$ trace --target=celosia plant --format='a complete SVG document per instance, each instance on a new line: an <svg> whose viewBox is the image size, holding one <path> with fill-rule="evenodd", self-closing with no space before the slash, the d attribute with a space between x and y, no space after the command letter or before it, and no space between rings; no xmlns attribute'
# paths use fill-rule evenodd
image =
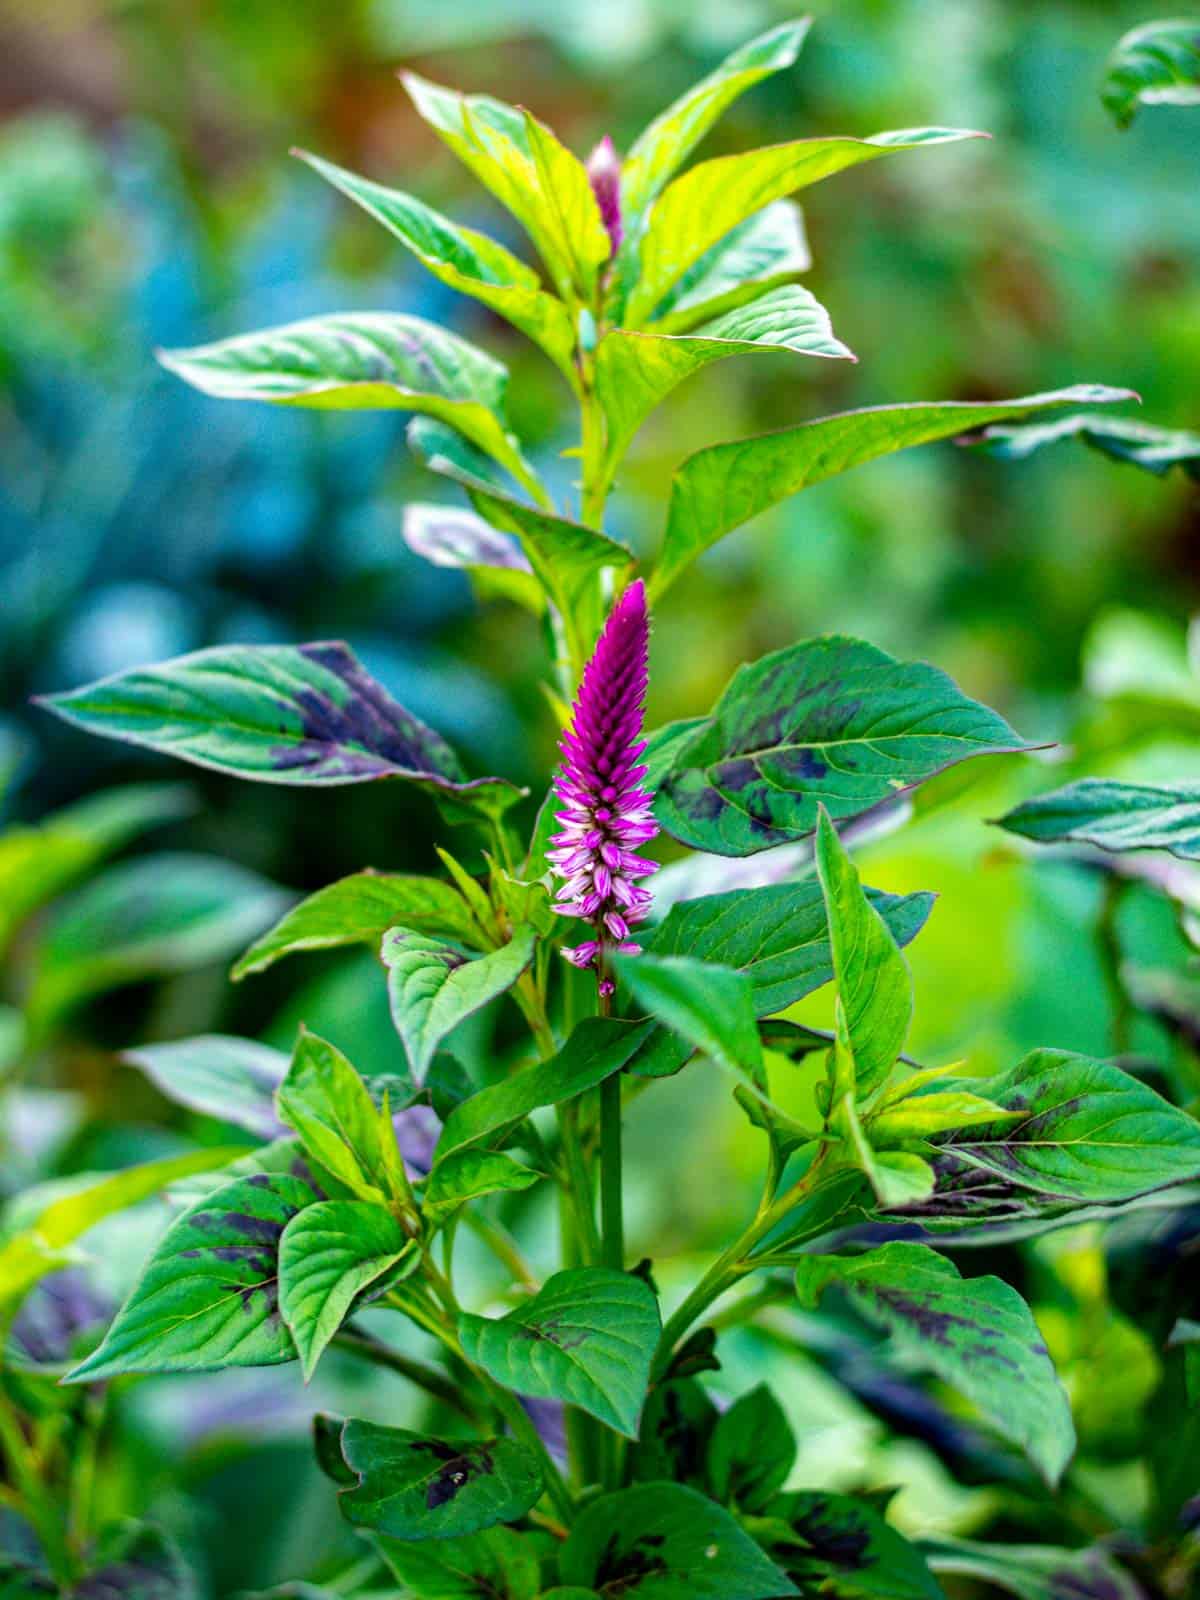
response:
<svg viewBox="0 0 1200 1600"><path fill-rule="evenodd" d="M799 140L681 167L734 97L795 60L806 26L798 21L750 42L655 120L621 161L606 138L585 165L529 112L408 77L415 109L527 231L543 270L403 193L306 157L449 286L475 297L531 338L559 369L580 412L578 505L557 505L508 424L503 366L462 337L403 313L335 314L166 356L167 366L212 395L310 407L408 409L414 451L472 507L410 506L407 538L427 558L481 574L544 621L563 760L534 821L507 777L470 775L442 737L396 702L340 643L219 647L50 698L51 708L77 725L249 779L296 787L394 780L422 789L464 842L437 878L364 871L298 903L238 961L240 979L300 951L363 943L377 951L407 1069L347 1057L309 1031L277 1067L243 1041L211 1037L139 1051L138 1062L186 1099L198 1073L239 1085L228 1112L265 1143L197 1183L98 1347L69 1374L69 1383L290 1362L307 1379L333 1342L390 1366L432 1396L428 1430L318 1416L315 1439L345 1515L407 1595L756 1600L800 1594L936 1597L941 1573L1016 1573L1025 1595L1087 1566L1115 1596L1134 1592L1109 1553L909 1544L885 1521L885 1499L786 1488L796 1444L778 1400L760 1386L719 1416L699 1374L720 1364L722 1330L782 1299L846 1308L967 1404L1029 1494L1060 1482L1075 1448L1071 1407L1026 1302L999 1277L962 1274L938 1242L1036 1233L1200 1176L1200 1128L1119 1066L1045 1049L987 1079L908 1060L911 984L902 948L922 931L932 897L864 890L846 847L863 819L903 813L908 793L954 762L1026 748L1014 730L935 669L841 636L797 641L738 671L714 707L642 736L650 616L688 565L732 529L805 486L883 454L1059 407L1122 399L1125 392L1084 387L1006 401L905 403L803 421L696 452L674 474L659 550L643 566L603 528L608 493L640 424L684 377L731 355L847 359L819 301L795 280L809 265L795 191L859 163L973 137L946 128ZM654 1272L625 1255L621 1131L666 1074L703 1072L717 1066L764 1141L759 1210L664 1316ZM498 1082L473 1083L455 1057L455 1028L480 1007L513 1003L528 1042ZM504 1198L539 1185L557 1192L559 1270L533 1277L502 1225ZM504 1307L462 1304L453 1243L467 1218L509 1282ZM836 1028L826 1036L780 1016L823 985L836 991ZM22 1285L60 1258L48 1224L25 1238ZM395 1351L388 1334L408 1321L433 1340L441 1367ZM751 887L738 887L739 862L775 846ZM653 879L659 831L683 856ZM725 1299L751 1277L763 1292Z"/></svg>

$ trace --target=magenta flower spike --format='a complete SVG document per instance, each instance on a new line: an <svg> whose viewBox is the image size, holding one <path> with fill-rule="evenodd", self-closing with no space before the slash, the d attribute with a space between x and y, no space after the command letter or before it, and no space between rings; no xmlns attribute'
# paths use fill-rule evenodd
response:
<svg viewBox="0 0 1200 1600"><path fill-rule="evenodd" d="M554 784L564 808L556 814L562 830L553 836L548 857L562 882L554 909L592 924L592 935L564 953L577 967L597 969L600 995L611 995L614 986L604 960L606 949L636 954L640 949L629 933L647 914L652 896L636 882L656 871L658 865L638 852L658 831L651 812L652 793L641 786L647 769L637 761L647 745L641 734L647 679L649 621L644 585L640 579L629 586L611 612L586 668L573 706L572 719L560 742L564 761Z"/></svg>
<svg viewBox="0 0 1200 1600"><path fill-rule="evenodd" d="M621 164L611 137L606 135L594 148L586 164L587 174L599 207L603 223L608 234L614 257L623 239L623 227L621 201Z"/></svg>

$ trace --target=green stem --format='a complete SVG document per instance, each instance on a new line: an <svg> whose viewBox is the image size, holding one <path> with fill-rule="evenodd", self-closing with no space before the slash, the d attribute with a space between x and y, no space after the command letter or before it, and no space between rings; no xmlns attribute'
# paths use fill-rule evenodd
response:
<svg viewBox="0 0 1200 1600"><path fill-rule="evenodd" d="M625 1254L623 1210L622 1141L622 1110L621 1077L618 1072L605 1080L600 1088L600 1164L603 1264L618 1272L624 1269Z"/></svg>
<svg viewBox="0 0 1200 1600"><path fill-rule="evenodd" d="M471 1421L479 1421L478 1412L464 1395L461 1387L436 1370L385 1345L371 1336L349 1327L336 1334L333 1343L339 1347L386 1370L391 1371L420 1387L432 1397Z"/></svg>
<svg viewBox="0 0 1200 1600"><path fill-rule="evenodd" d="M514 1281L527 1288L537 1289L538 1280L510 1234L502 1227L488 1218L468 1208L462 1214L464 1222L488 1247L497 1258L509 1271Z"/></svg>
<svg viewBox="0 0 1200 1600"><path fill-rule="evenodd" d="M1123 1055L1130 1049L1130 1034L1133 1015L1133 1005L1122 975L1123 958L1118 920L1119 910L1130 881L1111 873L1106 877L1096 934L1100 966L1109 998L1114 1054Z"/></svg>
<svg viewBox="0 0 1200 1600"><path fill-rule="evenodd" d="M592 1181L584 1155L579 1132L578 1101L561 1103L557 1112L568 1189L577 1231L577 1241L585 1264L593 1264L602 1258L600 1235L596 1224Z"/></svg>

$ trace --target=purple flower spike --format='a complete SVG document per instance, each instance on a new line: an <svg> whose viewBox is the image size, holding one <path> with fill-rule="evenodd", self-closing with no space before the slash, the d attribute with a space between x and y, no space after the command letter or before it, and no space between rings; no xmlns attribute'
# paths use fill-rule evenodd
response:
<svg viewBox="0 0 1200 1600"><path fill-rule="evenodd" d="M610 239L612 252L614 257L623 239L621 199L621 164L611 137L606 134L593 150L586 164L587 174L599 207L603 223Z"/></svg>
<svg viewBox="0 0 1200 1600"><path fill-rule="evenodd" d="M563 763L554 785L565 808L556 814L562 830L553 836L548 857L562 882L555 907L560 914L582 918L593 926L590 936L564 954L576 966L598 970L600 994L611 995L614 986L604 963L607 949L636 954L640 947L630 939L630 929L645 918L652 896L636 882L656 871L658 865L638 852L658 831L650 811L652 794L641 786L647 770L637 762L647 743L640 737L647 680L649 622L643 582L632 582L612 610L583 677L561 745Z"/></svg>

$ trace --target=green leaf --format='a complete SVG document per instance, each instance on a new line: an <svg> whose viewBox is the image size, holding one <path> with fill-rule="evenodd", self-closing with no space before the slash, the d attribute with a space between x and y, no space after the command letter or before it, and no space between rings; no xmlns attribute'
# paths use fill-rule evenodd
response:
<svg viewBox="0 0 1200 1600"><path fill-rule="evenodd" d="M615 970L630 989L636 1002L672 1031L740 1079L748 1078L761 1088L765 1086L765 1074L750 982L743 973L689 956L663 956L646 953L615 958Z"/></svg>
<svg viewBox="0 0 1200 1600"><path fill-rule="evenodd" d="M762 1511L785 1482L796 1459L796 1440L778 1401L765 1384L761 1384L739 1398L716 1422L707 1451L707 1472L714 1496L723 1503L735 1505L748 1512Z"/></svg>
<svg viewBox="0 0 1200 1600"><path fill-rule="evenodd" d="M861 1172L866 1177L880 1206L890 1208L915 1205L925 1200L934 1192L935 1178L931 1164L917 1154L907 1151L883 1151L876 1149L864 1130L852 1087L844 1088L842 1062L850 1060L839 1048L834 1055L835 1077L833 1088L836 1097L829 1118L829 1131L840 1140L839 1163Z"/></svg>
<svg viewBox="0 0 1200 1600"><path fill-rule="evenodd" d="M157 1527L126 1519L105 1529L90 1555L95 1564L70 1591L70 1600L199 1600L200 1585L173 1540Z"/></svg>
<svg viewBox="0 0 1200 1600"><path fill-rule="evenodd" d="M761 296L808 270L812 264L801 208L790 200L777 200L745 220L708 251L683 274L658 307L649 327L650 331L667 334L684 333L700 322L715 318Z"/></svg>
<svg viewBox="0 0 1200 1600"><path fill-rule="evenodd" d="M985 1089L989 1099L1023 1117L947 1135L937 1140L937 1191L919 1212L922 1222L945 1219L957 1226L982 1223L1046 1209L1119 1204L1168 1185L1200 1178L1200 1125L1115 1065L1065 1051L1037 1050L1004 1074L987 1080L961 1080L952 1087Z"/></svg>
<svg viewBox="0 0 1200 1600"><path fill-rule="evenodd" d="M639 276L626 304L625 323L636 328L647 321L682 274L732 229L770 203L848 168L897 151L984 137L971 131L942 128L927 128L880 133L864 140L832 137L803 140L752 150L700 163L670 184L657 200L639 249Z"/></svg>
<svg viewBox="0 0 1200 1600"><path fill-rule="evenodd" d="M1200 106L1200 23L1195 18L1149 22L1128 32L1118 42L1108 62L1101 93L1103 104L1121 128L1129 127L1140 105Z"/></svg>
<svg viewBox="0 0 1200 1600"><path fill-rule="evenodd" d="M723 536L794 493L855 466L899 450L953 437L986 425L1057 406L1112 403L1133 398L1131 391L1095 385L1083 385L1003 402L940 402L894 405L840 413L753 438L715 445L694 453L677 472L673 481L664 543L648 589L655 602L695 558Z"/></svg>
<svg viewBox="0 0 1200 1600"><path fill-rule="evenodd" d="M21 921L145 830L178 820L194 810L194 799L186 788L179 785L133 785L96 794L60 810L36 825L8 827L0 837L0 949L7 945Z"/></svg>
<svg viewBox="0 0 1200 1600"><path fill-rule="evenodd" d="M562 301L542 290L536 273L503 246L472 229L462 227L409 194L382 186L305 152L297 152L305 162L391 232L441 281L483 303L537 343L574 384L576 377L573 360L575 335L569 314Z"/></svg>
<svg viewBox="0 0 1200 1600"><path fill-rule="evenodd" d="M832 1283L845 1293L855 1311L889 1334L896 1357L932 1373L970 1400L1001 1435L1019 1446L1051 1485L1057 1483L1074 1450L1075 1438L1070 1407L1029 1309L1016 1291L995 1276L963 1280L955 1266L927 1246L893 1242L859 1257L811 1256L804 1259L795 1274L801 1304L814 1308Z"/></svg>
<svg viewBox="0 0 1200 1600"><path fill-rule="evenodd" d="M1083 843L1117 853L1134 850L1162 849L1187 860L1200 860L1200 783L1146 784L1087 778L1021 804L998 821L1007 830L1040 843Z"/></svg>
<svg viewBox="0 0 1200 1600"><path fill-rule="evenodd" d="M401 874L380 873L367 869L324 887L300 902L242 955L231 971L235 981L266 969L283 957L296 952L333 948L355 943L375 944L389 928L402 924L419 932L438 934L470 945L480 937L477 924L457 888L439 879Z"/></svg>
<svg viewBox="0 0 1200 1600"><path fill-rule="evenodd" d="M190 1208L168 1228L99 1348L67 1376L66 1382L93 1382L127 1373L200 1372L235 1366L263 1366L295 1359L293 1343L278 1314L278 1254L280 1238L288 1221L316 1199L313 1189L297 1178L263 1174L226 1184Z"/></svg>
<svg viewBox="0 0 1200 1600"><path fill-rule="evenodd" d="M812 19L805 17L779 25L736 49L713 71L678 98L645 129L632 146L621 170L621 201L627 229L633 232L640 218L668 180L732 102L765 77L794 64Z"/></svg>
<svg viewBox="0 0 1200 1600"><path fill-rule="evenodd" d="M407 779L438 797L494 814L519 800L523 792L499 777L467 780L456 755L442 738L398 703L365 670L345 643L326 642L294 646L219 646L174 659L162 665L124 672L40 702L69 722L88 731L165 752L215 770L270 783L312 786L346 784L390 777Z"/></svg>
<svg viewBox="0 0 1200 1600"><path fill-rule="evenodd" d="M421 1082L441 1042L466 1018L509 990L530 965L537 941L533 928L518 928L509 944L473 959L454 946L402 927L394 927L384 935L380 952L388 974L388 994L393 1022L402 1040L412 1075Z"/></svg>
<svg viewBox="0 0 1200 1600"><path fill-rule="evenodd" d="M1084 414L1074 414L1045 423L1030 423L987 428L973 446L976 450L1006 461L1021 461L1048 445L1073 436L1110 458L1143 468L1157 476L1165 476L1173 466L1180 466L1192 479L1200 479L1200 434L1179 430L1171 430L1125 418L1095 417Z"/></svg>
<svg viewBox="0 0 1200 1600"><path fill-rule="evenodd" d="M543 1591L536 1545L506 1527L495 1527L460 1538L408 1543L375 1534L371 1540L406 1592L425 1600L534 1600Z"/></svg>
<svg viewBox="0 0 1200 1600"><path fill-rule="evenodd" d="M632 1478L640 1482L670 1481L704 1486L708 1444L718 1418L717 1408L702 1386L692 1378L677 1378L655 1384L646 1401L639 1431L639 1441L633 1456Z"/></svg>
<svg viewBox="0 0 1200 1600"><path fill-rule="evenodd" d="M269 401L276 404L323 409L400 409L427 415L452 427L505 468L532 493L540 489L503 415L508 373L499 362L452 332L407 314L362 312L325 315L193 348L159 352L161 364L204 393L222 399Z"/></svg>
<svg viewBox="0 0 1200 1600"><path fill-rule="evenodd" d="M139 1069L168 1099L201 1113L244 1128L261 1139L271 1140L284 1131L275 1113L274 1096L288 1069L288 1057L282 1052L251 1040L225 1035L204 1035L125 1051L122 1059Z"/></svg>
<svg viewBox="0 0 1200 1600"><path fill-rule="evenodd" d="M44 1028L71 1007L101 991L222 962L278 915L290 896L252 871L215 857L181 853L144 856L110 868L58 907L47 924L38 947L28 1010Z"/></svg>
<svg viewBox="0 0 1200 1600"><path fill-rule="evenodd" d="M608 261L612 246L584 164L556 138L552 130L526 111L524 117L528 144L540 197L539 228L552 239L552 254L568 265L568 278L559 285L564 293L576 289L585 302L593 294L600 268Z"/></svg>
<svg viewBox="0 0 1200 1600"><path fill-rule="evenodd" d="M427 1214L445 1215L468 1201L490 1193L523 1191L536 1183L541 1175L502 1153L466 1148L437 1160L430 1173L422 1197L422 1209Z"/></svg>
<svg viewBox="0 0 1200 1600"><path fill-rule="evenodd" d="M862 890L857 869L839 838L826 810L820 807L816 841L816 865L825 901L838 996L837 1025L839 1041L852 1058L858 1097L867 1098L884 1081L901 1052L912 1020L913 1001L911 979L906 962L882 917Z"/></svg>
<svg viewBox="0 0 1200 1600"><path fill-rule="evenodd" d="M545 594L517 540L497 530L474 512L462 507L410 502L404 507L402 533L411 551L436 566L468 572L481 599L507 599L541 617L545 609Z"/></svg>
<svg viewBox="0 0 1200 1600"><path fill-rule="evenodd" d="M527 1448L507 1437L484 1440L445 1440L352 1418L341 1428L341 1456L357 1476L356 1484L339 1494L339 1507L351 1523L406 1541L463 1537L522 1516L540 1497L543 1481L539 1461Z"/></svg>
<svg viewBox="0 0 1200 1600"><path fill-rule="evenodd" d="M977 1578L1021 1600L1062 1600L1066 1595L1082 1600L1146 1600L1144 1591L1106 1550L1099 1548L1072 1549L1006 1543L1002 1545L944 1537L923 1540L931 1570L954 1577Z"/></svg>
<svg viewBox="0 0 1200 1600"><path fill-rule="evenodd" d="M569 1583L596 1587L601 1593L663 1600L777 1600L800 1593L727 1512L700 1493L679 1484L643 1484L593 1501L581 1512L561 1553L561 1577Z"/></svg>
<svg viewBox="0 0 1200 1600"><path fill-rule="evenodd" d="M698 897L678 902L643 941L646 952L660 957L683 954L743 971L751 982L755 1014L761 1017L777 1013L834 979L834 968L822 890L816 879ZM926 892L895 896L868 887L866 895L899 946L906 945L921 931L933 906L934 896Z"/></svg>
<svg viewBox="0 0 1200 1600"><path fill-rule="evenodd" d="M1015 1119L1020 1113L1006 1111L990 1099L962 1089L951 1091L917 1094L884 1104L866 1119L872 1145L880 1149L970 1127Z"/></svg>
<svg viewBox="0 0 1200 1600"><path fill-rule="evenodd" d="M802 1592L838 1597L842 1600L943 1600L943 1593L918 1549L902 1537L871 1505L848 1496L811 1491L799 1491L780 1496L770 1508L771 1523L786 1525L778 1541L769 1541L777 1558L803 1586Z"/></svg>
<svg viewBox="0 0 1200 1600"><path fill-rule="evenodd" d="M406 1255L409 1272L419 1265L419 1249L389 1212L374 1204L337 1200L319 1202L297 1213L286 1226L279 1242L278 1269L279 1310L294 1340L306 1382L311 1379L319 1359L360 1296L401 1264Z"/></svg>
<svg viewBox="0 0 1200 1600"><path fill-rule="evenodd" d="M661 1327L656 1297L644 1280L602 1267L571 1268L551 1276L535 1296L498 1320L463 1313L459 1320L459 1336L468 1360L480 1366L493 1380L522 1395L559 1400L581 1408L624 1435L634 1440Z"/></svg>
<svg viewBox="0 0 1200 1600"><path fill-rule="evenodd" d="M596 389L607 423L605 470L613 474L638 429L656 406L687 377L709 364L736 355L769 352L856 360L851 351L834 336L828 313L808 290L794 284L773 290L685 335L616 329L604 335L596 349Z"/></svg>
<svg viewBox="0 0 1200 1600"><path fill-rule="evenodd" d="M445 1123L437 1150L439 1161L458 1150L477 1143L519 1122L537 1109L571 1099L597 1086L614 1073L620 1071L654 1030L651 1023L638 1024L593 1016L579 1023L558 1053L474 1094L453 1111Z"/></svg>
<svg viewBox="0 0 1200 1600"><path fill-rule="evenodd" d="M276 1094L279 1117L299 1134L309 1155L361 1199L377 1203L406 1195L391 1123L375 1105L359 1073L339 1050L307 1029L300 1034L286 1077Z"/></svg>
<svg viewBox="0 0 1200 1600"><path fill-rule="evenodd" d="M924 663L904 663L862 641L831 635L788 647L738 669L708 718L652 734L646 756L658 785L654 810L661 826L683 844L722 855L745 856L803 837L815 830L821 803L836 820L857 816L970 756L1029 748L998 714L964 696L946 674Z"/></svg>

